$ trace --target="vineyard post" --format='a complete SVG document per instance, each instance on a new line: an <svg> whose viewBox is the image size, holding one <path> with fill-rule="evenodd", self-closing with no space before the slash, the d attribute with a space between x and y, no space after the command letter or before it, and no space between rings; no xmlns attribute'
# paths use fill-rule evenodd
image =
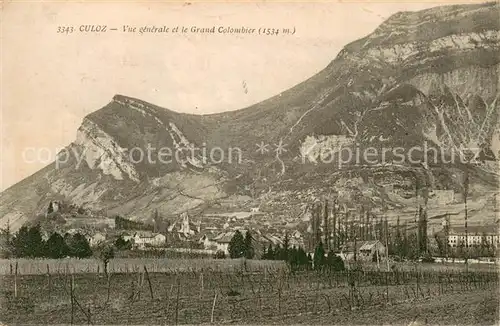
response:
<svg viewBox="0 0 500 326"><path fill-rule="evenodd" d="M439 291L439 295L442 295L443 294L442 283L442 278L441 274L438 275Z"/></svg>
<svg viewBox="0 0 500 326"><path fill-rule="evenodd" d="M251 288L252 294L255 295L255 290L253 281L251 275L249 275L251 274L247 275L247 278Z"/></svg>
<svg viewBox="0 0 500 326"><path fill-rule="evenodd" d="M415 265L416 269L415 267L416 273L416 298L418 298L419 284L419 273L417 268Z"/></svg>
<svg viewBox="0 0 500 326"><path fill-rule="evenodd" d="M453 284L453 271L450 271L448 275L447 281L447 285L450 289L453 294L454 289Z"/></svg>
<svg viewBox="0 0 500 326"><path fill-rule="evenodd" d="M258 295L259 309L260 317L262 320L262 298L260 289L259 290Z"/></svg>
<svg viewBox="0 0 500 326"><path fill-rule="evenodd" d="M153 300L154 299L153 290L151 282L148 271L145 265L143 267L145 272L145 276L146 275L149 287L151 299Z"/></svg>
<svg viewBox="0 0 500 326"><path fill-rule="evenodd" d="M169 292L167 287L165 287L165 321L167 320L169 307Z"/></svg>
<svg viewBox="0 0 500 326"><path fill-rule="evenodd" d="M87 323L89 326L92 322L91 321L91 308L89 307L87 311L88 311L87 319Z"/></svg>
<svg viewBox="0 0 500 326"><path fill-rule="evenodd" d="M204 289L204 285L203 272L201 272L200 277L200 297L201 299Z"/></svg>
<svg viewBox="0 0 500 326"><path fill-rule="evenodd" d="M109 302L110 298L110 285L111 273L109 273L105 276L107 276L107 298L106 302Z"/></svg>
<svg viewBox="0 0 500 326"><path fill-rule="evenodd" d="M137 299L140 300L140 273L137 269L136 271L137 275ZM134 269L135 271L135 266Z"/></svg>
<svg viewBox="0 0 500 326"><path fill-rule="evenodd" d="M131 282L131 291L130 300L133 302L135 299L135 282L133 279Z"/></svg>
<svg viewBox="0 0 500 326"><path fill-rule="evenodd" d="M14 283L14 295L17 299L17 280L18 268L18 264L17 260L15 266Z"/></svg>
<svg viewBox="0 0 500 326"><path fill-rule="evenodd" d="M214 313L217 297L217 290L215 290L214 300L213 301L211 313L211 322L213 325L214 321Z"/></svg>
<svg viewBox="0 0 500 326"><path fill-rule="evenodd" d="M280 280L280 284L278 286L278 315L281 316L281 285L282 287L281 282Z"/></svg>
<svg viewBox="0 0 500 326"><path fill-rule="evenodd" d="M390 302L389 295L389 291L388 274L390 272L386 272L385 275L386 291L386 298L388 304Z"/></svg>
<svg viewBox="0 0 500 326"><path fill-rule="evenodd" d="M177 278L177 288L176 301L175 318L175 325L178 325L178 317L179 303L180 285L180 280L181 279Z"/></svg>
<svg viewBox="0 0 500 326"><path fill-rule="evenodd" d="M74 275L72 274L71 273L70 291L71 312L71 325L75 324L74 323L74 293L73 295L74 287Z"/></svg>
<svg viewBox="0 0 500 326"><path fill-rule="evenodd" d="M315 298L314 300L313 313L316 313L317 309L317 306L318 296L320 285L320 281L318 277L316 280Z"/></svg>
<svg viewBox="0 0 500 326"><path fill-rule="evenodd" d="M51 276L49 266L49 264L46 265L47 270L48 284L48 297L50 301L51 293Z"/></svg>

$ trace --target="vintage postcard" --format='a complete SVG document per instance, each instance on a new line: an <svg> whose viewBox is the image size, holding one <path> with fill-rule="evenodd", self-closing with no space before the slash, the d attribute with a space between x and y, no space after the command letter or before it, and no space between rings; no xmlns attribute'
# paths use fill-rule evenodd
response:
<svg viewBox="0 0 500 326"><path fill-rule="evenodd" d="M496 325L500 322L498 306L500 111L500 6L498 2L446 1L409 2L343 1L317 2L142 2L4 1L1 5L0 324L162 325L167 324L297 324Z"/></svg>

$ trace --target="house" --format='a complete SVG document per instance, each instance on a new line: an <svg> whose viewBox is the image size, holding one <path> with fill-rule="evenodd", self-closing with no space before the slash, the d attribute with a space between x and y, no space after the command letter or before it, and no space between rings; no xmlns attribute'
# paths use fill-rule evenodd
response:
<svg viewBox="0 0 500 326"><path fill-rule="evenodd" d="M298 230L296 230L290 234L289 243L290 246L293 247L295 246L297 248L301 247L303 248L305 244L304 241L304 237L302 233Z"/></svg>
<svg viewBox="0 0 500 326"><path fill-rule="evenodd" d="M289 241L289 246L291 247L300 248L304 248L305 244L303 239L301 238L290 238Z"/></svg>
<svg viewBox="0 0 500 326"><path fill-rule="evenodd" d="M128 232L122 232L120 236L122 237L124 241L133 241L133 240L135 233L132 234Z"/></svg>
<svg viewBox="0 0 500 326"><path fill-rule="evenodd" d="M166 244L166 236L162 234L145 231L135 232L133 236L124 236L124 240L128 241L132 239L134 247L141 249L148 247L158 247L162 246Z"/></svg>
<svg viewBox="0 0 500 326"><path fill-rule="evenodd" d="M252 240L252 246L254 250L255 257L258 258L264 251L270 245L274 247L278 245L283 246L283 241L278 236L270 234L263 234L258 230L251 230L250 233ZM236 230L232 231L225 231L221 233L210 239L208 237L204 240L207 245L211 246L210 249L214 249L217 251L223 251L227 256L229 253L229 244L234 235ZM247 234L247 230L243 229L239 230L244 238L245 238Z"/></svg>
<svg viewBox="0 0 500 326"><path fill-rule="evenodd" d="M303 238L303 234L299 230L295 230L291 233L290 238L300 239Z"/></svg>
<svg viewBox="0 0 500 326"><path fill-rule="evenodd" d="M450 227L447 233L448 243L450 247L457 247L461 244L465 245L467 243L468 247L481 246L484 242L495 247L499 247L500 239L498 231L496 226L481 226L483 225L475 226L472 225L467 227L467 233L464 226L454 227Z"/></svg>
<svg viewBox="0 0 500 326"><path fill-rule="evenodd" d="M206 233L202 235L201 235L198 240L198 243L202 244L205 249L213 249L217 248L217 243L215 239L216 235L212 233Z"/></svg>
<svg viewBox="0 0 500 326"><path fill-rule="evenodd" d="M274 247L283 245L283 240L279 237L269 233L260 235L258 240L261 244L267 247L270 244Z"/></svg>
<svg viewBox="0 0 500 326"><path fill-rule="evenodd" d="M216 245L216 250L218 251L222 251L227 255L229 254L229 250L228 250L230 242L235 233L234 231L230 231L226 232L223 232L213 238L212 241L215 241Z"/></svg>
<svg viewBox="0 0 500 326"><path fill-rule="evenodd" d="M349 242L345 244L341 247L341 255L347 260L353 260L355 251L356 251L356 260L365 261L372 261L377 258L377 253L379 258L381 257L385 257L386 253L386 247L378 240L372 240L370 241L365 241Z"/></svg>
<svg viewBox="0 0 500 326"><path fill-rule="evenodd" d="M102 243L106 240L106 236L103 234L99 232L92 235L90 235L86 237L88 242L91 247L94 247Z"/></svg>

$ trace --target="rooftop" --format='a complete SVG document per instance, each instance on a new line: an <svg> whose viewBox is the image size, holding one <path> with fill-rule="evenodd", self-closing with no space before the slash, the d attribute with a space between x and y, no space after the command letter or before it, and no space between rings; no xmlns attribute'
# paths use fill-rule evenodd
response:
<svg viewBox="0 0 500 326"><path fill-rule="evenodd" d="M378 240L370 240L368 241L357 241L356 243L356 247L358 251L361 250L371 250L377 243L380 245L384 245ZM355 242L348 242L342 246L342 250L345 251L353 251Z"/></svg>
<svg viewBox="0 0 500 326"><path fill-rule="evenodd" d="M499 235L499 231L497 226L493 225L471 225L467 227L467 231L468 235L478 234L479 235ZM451 227L449 231L449 235L465 235L465 226L458 226L454 227Z"/></svg>

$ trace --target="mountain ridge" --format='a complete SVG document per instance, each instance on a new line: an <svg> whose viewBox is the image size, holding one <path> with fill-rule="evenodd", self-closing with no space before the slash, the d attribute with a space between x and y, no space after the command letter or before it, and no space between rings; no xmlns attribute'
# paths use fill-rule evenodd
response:
<svg viewBox="0 0 500 326"><path fill-rule="evenodd" d="M331 63L312 77L277 95L248 107L228 112L201 115L178 112L118 93L106 106L85 116L74 141L62 153L67 161L54 163L0 193L0 224L15 221L15 228L44 211L50 200L58 199L68 201L108 215L117 214L139 220L147 220L151 212L157 210L169 216L206 207L222 199L251 196L254 203L273 202L272 193L277 198L290 189L289 179L301 186L295 202L290 201L290 210L345 185L344 179L351 180L346 201L352 205L364 190L370 205L381 205L381 198L389 198L379 184L401 182L432 184L433 189L453 189L460 192L460 182L453 179L470 169L473 197L497 191L497 160L500 153L500 91L500 35L499 4L489 3L480 5L443 6L416 12L394 14L369 35L345 46ZM365 162L346 162L344 169L331 163L346 160L346 150L402 147L407 148L425 143L444 152L447 159L456 150L461 157L477 146L488 160L469 167L463 164L394 164L395 155L391 152L386 161L370 165ZM180 156L168 163L144 161L144 153L151 147L169 149ZM224 152L208 160L202 149L211 153L215 150L241 149L241 159L236 163L222 159ZM256 145L263 141L269 146L267 153L260 153ZM246 210L248 204L234 199L234 205ZM428 152L418 155L419 160L428 158ZM278 144L286 145L280 153L276 152ZM324 153L330 154L331 161L325 162ZM382 178L376 176L381 170L387 174Z"/></svg>

